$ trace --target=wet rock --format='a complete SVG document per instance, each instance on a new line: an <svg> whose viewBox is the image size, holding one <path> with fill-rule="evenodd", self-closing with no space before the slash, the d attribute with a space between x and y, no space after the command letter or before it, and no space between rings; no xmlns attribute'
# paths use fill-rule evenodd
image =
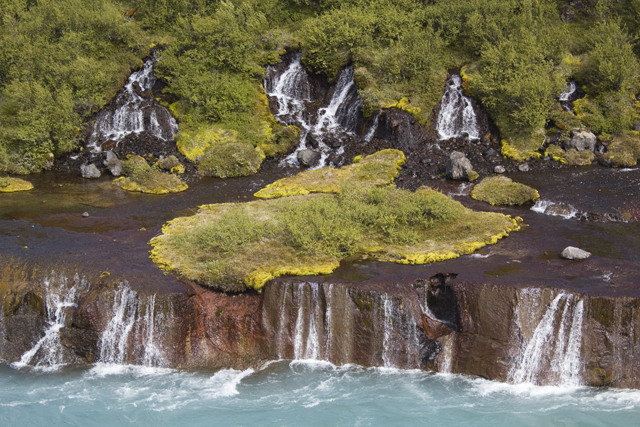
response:
<svg viewBox="0 0 640 427"><path fill-rule="evenodd" d="M506 172L506 170L504 166L503 166L497 165L499 166L495 166L494 170L494 174L495 173L501 174Z"/></svg>
<svg viewBox="0 0 640 427"><path fill-rule="evenodd" d="M496 150L492 148L488 148L484 153L485 156L489 158L494 158L499 156L499 152Z"/></svg>
<svg viewBox="0 0 640 427"><path fill-rule="evenodd" d="M89 217L90 215L89 213L85 211L85 212L82 213L82 217Z"/></svg>
<svg viewBox="0 0 640 427"><path fill-rule="evenodd" d="M450 155L446 163L446 174L448 178L456 180L466 179L468 175L473 169L471 162L467 158L464 153L457 151L453 151Z"/></svg>
<svg viewBox="0 0 640 427"><path fill-rule="evenodd" d="M568 246L562 251L561 256L562 258L570 260L583 260L589 258L591 255L591 253L581 249L572 246Z"/></svg>
<svg viewBox="0 0 640 427"><path fill-rule="evenodd" d="M82 177L88 179L95 179L100 178L101 174L101 173L97 167L93 164L88 164L90 165L82 165L80 168Z"/></svg>
<svg viewBox="0 0 640 427"><path fill-rule="evenodd" d="M528 172L530 169L530 167L528 163L523 163L519 165L518 166L518 170L521 172Z"/></svg>
<svg viewBox="0 0 640 427"><path fill-rule="evenodd" d="M316 151L308 149L298 151L297 158L299 163L304 166L308 167L312 167L316 166L319 162L321 157L320 153Z"/></svg>
<svg viewBox="0 0 640 427"><path fill-rule="evenodd" d="M586 130L575 129L572 131L572 135L571 139L563 142L564 148L566 150L573 148L579 151L589 151L594 152L597 140L595 135L591 132Z"/></svg>
<svg viewBox="0 0 640 427"><path fill-rule="evenodd" d="M106 151L106 159L104 163L105 166L109 171L112 175L117 177L121 175L124 169L124 163L120 160L117 157L112 151Z"/></svg>

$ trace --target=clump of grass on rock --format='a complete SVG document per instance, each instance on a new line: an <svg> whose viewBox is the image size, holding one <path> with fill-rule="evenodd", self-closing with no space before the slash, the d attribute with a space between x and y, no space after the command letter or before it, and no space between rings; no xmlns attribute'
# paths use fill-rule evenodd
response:
<svg viewBox="0 0 640 427"><path fill-rule="evenodd" d="M205 176L212 176L222 178L245 176L254 174L258 171L263 159L260 153L251 144L243 143L228 143L226 144L213 146L206 150L204 154L198 159L198 173Z"/></svg>
<svg viewBox="0 0 640 427"><path fill-rule="evenodd" d="M125 190L135 192L140 192L152 194L166 194L172 192L181 192L188 188L187 184L171 173L165 173L160 170L158 165L150 166L144 158L140 156L132 156L124 162L125 166L124 171L125 176L115 180L114 183Z"/></svg>
<svg viewBox="0 0 640 427"><path fill-rule="evenodd" d="M539 198L538 192L534 189L523 184L514 182L509 178L502 176L486 177L478 184L474 187L471 193L472 198L489 203L492 205L521 205L527 202L533 202Z"/></svg>
<svg viewBox="0 0 640 427"><path fill-rule="evenodd" d="M8 177L0 177L0 193L7 193L12 192L25 191L33 189L35 187L30 182L18 178Z"/></svg>
<svg viewBox="0 0 640 427"><path fill-rule="evenodd" d="M370 180L363 183L349 180L332 194L305 194L239 204L219 204L202 206L195 216L174 219L163 227L163 234L151 240L151 258L164 269L175 271L185 278L226 292L240 292L251 288L260 290L267 281L282 275L307 275L328 274L338 267L341 260L347 257L363 255L380 260L411 264L423 264L457 257L493 243L519 227L518 222L510 217L495 213L475 212L437 191L424 187L414 192L389 187L377 187ZM381 180L388 180L383 169Z"/></svg>

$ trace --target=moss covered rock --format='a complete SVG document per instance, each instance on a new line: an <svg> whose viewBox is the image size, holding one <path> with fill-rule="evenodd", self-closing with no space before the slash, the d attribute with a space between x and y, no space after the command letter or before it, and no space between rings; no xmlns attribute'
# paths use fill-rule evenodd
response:
<svg viewBox="0 0 640 427"><path fill-rule="evenodd" d="M116 179L114 183L126 191L139 192L153 194L164 194L183 191L188 188L187 184L175 175L170 173L162 172L156 164L152 167L148 164L146 160L140 156L132 156L124 162L124 170L125 176Z"/></svg>
<svg viewBox="0 0 640 427"><path fill-rule="evenodd" d="M474 187L471 193L472 198L490 203L492 205L521 205L527 202L533 202L539 198L538 192L534 189L523 184L514 182L509 178L502 176L496 176L494 177L487 177Z"/></svg>
<svg viewBox="0 0 640 427"><path fill-rule="evenodd" d="M345 184L349 182L359 185L367 185L380 186L390 184L398 176L400 168L407 160L400 150L386 149L368 156L356 156L353 164L337 169L329 167L302 172L296 175L279 180L267 186L254 195L259 198L273 198L296 195L303 195L311 193L339 193Z"/></svg>
<svg viewBox="0 0 640 427"><path fill-rule="evenodd" d="M629 137L621 138L613 142L607 147L607 151L603 156L604 159L610 161L613 167L632 167L637 165L637 161L640 156L640 140Z"/></svg>
<svg viewBox="0 0 640 427"><path fill-rule="evenodd" d="M263 160L263 155L250 144L244 143L229 143L210 147L198 161L197 165L199 174L206 176L225 178L251 175L257 172Z"/></svg>
<svg viewBox="0 0 640 427"><path fill-rule="evenodd" d="M33 189L35 187L30 182L18 178L8 177L0 177L0 193L7 193L12 192L25 191Z"/></svg>

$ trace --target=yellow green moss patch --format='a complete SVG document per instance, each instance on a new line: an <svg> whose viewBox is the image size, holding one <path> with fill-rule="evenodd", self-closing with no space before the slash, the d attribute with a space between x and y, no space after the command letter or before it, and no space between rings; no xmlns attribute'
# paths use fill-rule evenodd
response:
<svg viewBox="0 0 640 427"><path fill-rule="evenodd" d="M478 184L474 187L471 193L472 198L489 203L492 205L521 205L527 202L533 202L539 198L538 192L534 189L523 184L514 182L509 178L502 176L486 177Z"/></svg>
<svg viewBox="0 0 640 427"><path fill-rule="evenodd" d="M126 176L120 177L112 182L116 185L127 191L147 193L150 194L164 194L183 191L188 188L187 184L175 175L160 171L159 167L157 163L152 167L148 164L146 160L140 156L133 156L123 162L125 165L124 172Z"/></svg>
<svg viewBox="0 0 640 427"><path fill-rule="evenodd" d="M545 156L550 156L554 160L564 164L576 166L581 166L590 165L596 159L593 153L589 151L579 151L574 148L572 148L566 151L556 145L550 145L545 152Z"/></svg>
<svg viewBox="0 0 640 427"><path fill-rule="evenodd" d="M202 206L195 216L175 219L164 226L161 235L151 240L151 257L162 269L174 271L190 280L228 292L240 292L251 288L260 290L267 281L282 275L307 275L328 274L337 268L341 260L351 256L366 255L371 258L408 264L421 264L452 258L472 252L485 245L493 243L519 227L518 221L498 213L474 212L439 192L422 186L416 193L388 187L361 186L350 184L335 194L312 194L263 200L240 204L222 204Z"/></svg>
<svg viewBox="0 0 640 427"><path fill-rule="evenodd" d="M23 191L27 191L32 189L35 187L30 182L18 178L8 177L0 177L0 193L6 193Z"/></svg>
<svg viewBox="0 0 640 427"><path fill-rule="evenodd" d="M540 158L541 154L537 151L540 147L543 141L542 137L539 142L534 136L530 138L524 138L516 140L503 140L502 143L501 153L505 158L509 158L520 162L525 161L533 157Z"/></svg>
<svg viewBox="0 0 640 427"><path fill-rule="evenodd" d="M365 157L357 156L352 164L338 169L327 167L315 170L309 170L290 177L279 180L267 186L255 194L256 197L265 199L313 193L339 193L344 185L348 182L355 184L380 186L390 184L398 176L400 168L407 160L401 151L390 149L386 149Z"/></svg>

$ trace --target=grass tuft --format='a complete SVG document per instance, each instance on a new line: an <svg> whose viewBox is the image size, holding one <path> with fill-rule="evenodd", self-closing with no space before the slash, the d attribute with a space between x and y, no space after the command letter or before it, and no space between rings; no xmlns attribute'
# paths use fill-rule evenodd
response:
<svg viewBox="0 0 640 427"><path fill-rule="evenodd" d="M490 203L492 205L521 205L527 202L533 202L539 198L538 192L534 189L523 184L514 182L509 178L502 176L486 177L472 189L471 195L474 199Z"/></svg>

